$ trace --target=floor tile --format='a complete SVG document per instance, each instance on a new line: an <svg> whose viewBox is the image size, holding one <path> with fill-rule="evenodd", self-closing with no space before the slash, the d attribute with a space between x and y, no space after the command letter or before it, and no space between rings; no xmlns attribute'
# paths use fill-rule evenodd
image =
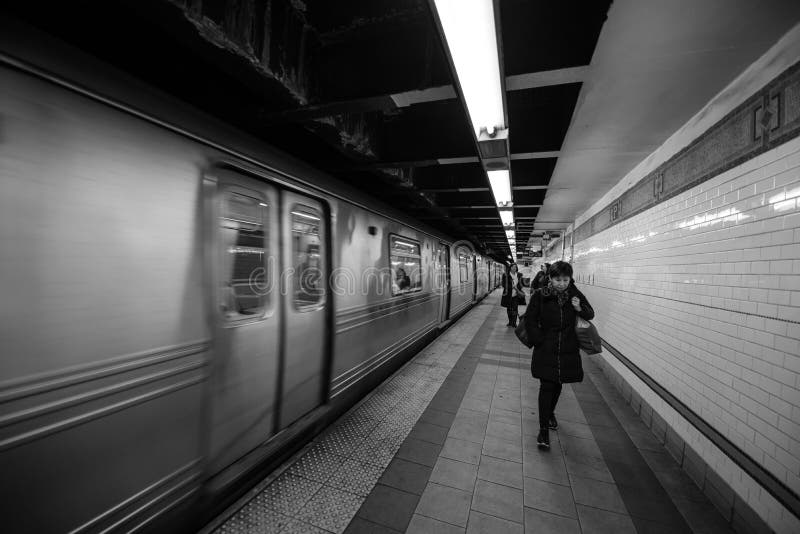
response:
<svg viewBox="0 0 800 534"><path fill-rule="evenodd" d="M405 534L464 534L467 529L457 526L428 517L417 514L414 514Z"/></svg>
<svg viewBox="0 0 800 534"><path fill-rule="evenodd" d="M412 438L407 438L403 443L397 452L397 457L410 461L416 462L430 467L434 466L442 447L440 445Z"/></svg>
<svg viewBox="0 0 800 534"><path fill-rule="evenodd" d="M334 488L323 486L306 504L297 514L296 518L302 521L332 532L343 532L362 504L363 498Z"/></svg>
<svg viewBox="0 0 800 534"><path fill-rule="evenodd" d="M577 504L581 504L592 507L624 514L629 513L616 486L616 485L581 477L571 477L573 494Z"/></svg>
<svg viewBox="0 0 800 534"><path fill-rule="evenodd" d="M576 519L566 517L546 512L541 510L525 507L524 511L525 517L525 534L581 534L579 523Z"/></svg>
<svg viewBox="0 0 800 534"><path fill-rule="evenodd" d="M431 467L405 460L399 457L395 457L383 473L378 483L414 494L421 495L427 485L432 469Z"/></svg>
<svg viewBox="0 0 800 534"><path fill-rule="evenodd" d="M609 483L614 483L615 481L604 460L594 456L583 456L567 454L565 457L566 469L569 475L597 480Z"/></svg>
<svg viewBox="0 0 800 534"><path fill-rule="evenodd" d="M699 502L677 499L674 502L693 532L705 534L730 534L733 532L729 525L724 519L714 505L708 501L700 503Z"/></svg>
<svg viewBox="0 0 800 534"><path fill-rule="evenodd" d="M384 471L383 467L355 460L349 460L341 466L339 470L330 477L325 484L329 486L362 496L368 495Z"/></svg>
<svg viewBox="0 0 800 534"><path fill-rule="evenodd" d="M465 397L462 403L460 403L460 406L476 411L484 412L488 414L490 412L491 404L491 399L477 399L473 397Z"/></svg>
<svg viewBox="0 0 800 534"><path fill-rule="evenodd" d="M708 499L699 487L690 479L688 475L677 467L673 467L671 471L659 471L654 473L662 486L673 499L679 499L692 501L702 503L708 502Z"/></svg>
<svg viewBox="0 0 800 534"><path fill-rule="evenodd" d="M497 409L493 408L489 415L489 422L495 422L520 426L521 418L521 414L518 412L511 411L498 408Z"/></svg>
<svg viewBox="0 0 800 534"><path fill-rule="evenodd" d="M468 521L467 534L523 534L524 528L522 523L514 522L503 519L472 510L470 513Z"/></svg>
<svg viewBox="0 0 800 534"><path fill-rule="evenodd" d="M540 454L536 453L525 453L523 457L523 474L524 476L568 486L570 482L567 471L562 457L549 455Z"/></svg>
<svg viewBox="0 0 800 534"><path fill-rule="evenodd" d="M672 524L668 525L634 516L631 517L638 534L693 534L690 528Z"/></svg>
<svg viewBox="0 0 800 534"><path fill-rule="evenodd" d="M486 432L486 425L479 423L454 421L447 435L448 438L451 437L482 444L485 438Z"/></svg>
<svg viewBox="0 0 800 534"><path fill-rule="evenodd" d="M485 455L516 462L522 464L522 447L521 442L511 442L489 435L487 435L484 441L482 452Z"/></svg>
<svg viewBox="0 0 800 534"><path fill-rule="evenodd" d="M476 465L446 458L440 456L430 476L430 482L452 487L466 491L472 492L474 488L478 470L478 466Z"/></svg>
<svg viewBox="0 0 800 534"><path fill-rule="evenodd" d="M431 408L427 408L420 417L420 421L444 427L449 428L454 418L454 414Z"/></svg>
<svg viewBox="0 0 800 534"><path fill-rule="evenodd" d="M472 493L432 483L429 483L418 504L415 513L458 526L466 528Z"/></svg>
<svg viewBox="0 0 800 534"><path fill-rule="evenodd" d="M579 423L572 421L566 421L568 420L561 421L559 418L559 426L557 431L562 435L567 435L587 439L593 439L593 434L591 428L588 424Z"/></svg>
<svg viewBox="0 0 800 534"><path fill-rule="evenodd" d="M583 534L638 534L632 520L629 516L585 506L581 505L577 505L577 509L581 528Z"/></svg>
<svg viewBox="0 0 800 534"><path fill-rule="evenodd" d="M378 484L366 499L358 511L357 516L369 521L403 532L406 528L413 514L419 500L419 496Z"/></svg>
<svg viewBox="0 0 800 534"><path fill-rule="evenodd" d="M329 534L330 530L320 528L300 520L293 519L284 526L280 532L282 534Z"/></svg>
<svg viewBox="0 0 800 534"><path fill-rule="evenodd" d="M418 422L411 431L409 437L433 443L440 445L444 443L448 432L448 428L443 427L429 423L423 422Z"/></svg>
<svg viewBox="0 0 800 534"><path fill-rule="evenodd" d="M477 480L471 505L471 509L477 511L521 524L523 521L523 491L521 490L481 480Z"/></svg>
<svg viewBox="0 0 800 534"><path fill-rule="evenodd" d="M520 489L523 489L523 478L519 463L483 455L482 454L477 478Z"/></svg>
<svg viewBox="0 0 800 534"><path fill-rule="evenodd" d="M522 436L521 425L519 424L508 424L490 420L486 429L486 435L510 442L521 443Z"/></svg>
<svg viewBox="0 0 800 534"><path fill-rule="evenodd" d="M567 517L573 518L577 518L574 499L572 491L570 487L530 478L525 478L524 483L524 506Z"/></svg>
<svg viewBox="0 0 800 534"><path fill-rule="evenodd" d="M376 523L371 522L359 517L355 517L345 529L344 534L400 534L400 531L397 531Z"/></svg>
<svg viewBox="0 0 800 534"><path fill-rule="evenodd" d="M566 456L590 456L598 458L603 458L603 453L596 442L594 440L578 438L570 436L561 436L560 439L564 452Z"/></svg>
<svg viewBox="0 0 800 534"><path fill-rule="evenodd" d="M440 455L447 458L477 465L479 464L482 449L482 445L479 443L458 439L459 438L448 437L441 451Z"/></svg>
<svg viewBox="0 0 800 534"><path fill-rule="evenodd" d="M617 486L622 497L629 515L656 522L681 527L688 528L684 520L671 500L663 489L659 492L649 492L640 488L625 486Z"/></svg>

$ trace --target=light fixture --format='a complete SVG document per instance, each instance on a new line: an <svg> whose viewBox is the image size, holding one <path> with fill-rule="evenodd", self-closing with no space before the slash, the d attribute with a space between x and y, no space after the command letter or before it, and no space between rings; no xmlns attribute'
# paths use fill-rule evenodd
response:
<svg viewBox="0 0 800 534"><path fill-rule="evenodd" d="M487 174L489 178L491 189L498 207L510 207L512 199L511 194L510 179L508 170L498 170L496 171L488 171Z"/></svg>
<svg viewBox="0 0 800 534"><path fill-rule="evenodd" d="M475 134L477 140L480 136L481 128L489 132L505 128L503 104L493 4L493 0L433 0L436 8L464 97Z"/></svg>
<svg viewBox="0 0 800 534"><path fill-rule="evenodd" d="M499 209L500 218L504 227L512 226L513 228L514 222L513 209Z"/></svg>

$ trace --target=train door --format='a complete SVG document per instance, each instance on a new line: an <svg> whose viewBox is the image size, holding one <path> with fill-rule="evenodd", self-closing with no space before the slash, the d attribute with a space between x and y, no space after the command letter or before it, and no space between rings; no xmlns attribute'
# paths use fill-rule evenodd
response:
<svg viewBox="0 0 800 534"><path fill-rule="evenodd" d="M477 255L473 254L472 257L473 282L473 289L472 298L473 302L477 300L478 290L478 273L479 259Z"/></svg>
<svg viewBox="0 0 800 534"><path fill-rule="evenodd" d="M210 368L208 413L210 429L208 452L211 472L218 472L257 446L273 433L279 364L279 339L281 327L279 292L275 290L279 277L276 259L278 255L278 192L273 186L229 171L220 170L204 181L205 205L207 228L206 262L209 270L212 321L214 330L213 357Z"/></svg>
<svg viewBox="0 0 800 534"><path fill-rule="evenodd" d="M451 286L450 267L450 246L440 243L437 254L436 270L437 276L437 289L440 293L441 297L440 304L439 322L442 323L449 318Z"/></svg>
<svg viewBox="0 0 800 534"><path fill-rule="evenodd" d="M327 259L326 242L327 231L323 207L319 201L293 192L284 192L282 196L283 227L282 244L285 289L283 295L286 325L283 369L281 375L280 428L284 428L324 402L326 381L324 375L325 368L326 342Z"/></svg>

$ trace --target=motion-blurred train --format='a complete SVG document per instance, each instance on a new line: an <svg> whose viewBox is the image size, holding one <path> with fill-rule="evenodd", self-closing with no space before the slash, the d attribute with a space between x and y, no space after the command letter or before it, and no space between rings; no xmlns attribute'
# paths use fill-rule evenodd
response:
<svg viewBox="0 0 800 534"><path fill-rule="evenodd" d="M447 324L498 285L502 265L287 156L77 51L47 43L47 38L2 21L0 32L0 469L0 508L5 532L138 531L180 524L198 502L219 502L248 477L264 472L301 446L434 338Z"/></svg>

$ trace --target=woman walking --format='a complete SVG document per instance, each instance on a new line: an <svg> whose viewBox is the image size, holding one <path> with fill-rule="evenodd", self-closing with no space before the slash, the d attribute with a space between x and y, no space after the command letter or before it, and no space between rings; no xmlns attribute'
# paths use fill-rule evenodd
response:
<svg viewBox="0 0 800 534"><path fill-rule="evenodd" d="M518 314L518 306L525 303L524 294L521 279L521 275L516 264L513 263L508 266L502 280L503 288L503 292L500 305L507 308L508 322L506 326L516 327Z"/></svg>
<svg viewBox="0 0 800 534"><path fill-rule="evenodd" d="M583 378L583 372L579 350L579 343L575 330L576 323L578 316L588 321L594 317L594 311L586 298L576 287L572 278L573 271L569 262L557 261L549 268L549 284L533 292L524 318L527 332L534 346L531 364L532 376L540 380L540 388L538 400L540 431L537 438L538 445L543 448L550 448L549 430L558 428L554 412L563 383L580 382Z"/></svg>

